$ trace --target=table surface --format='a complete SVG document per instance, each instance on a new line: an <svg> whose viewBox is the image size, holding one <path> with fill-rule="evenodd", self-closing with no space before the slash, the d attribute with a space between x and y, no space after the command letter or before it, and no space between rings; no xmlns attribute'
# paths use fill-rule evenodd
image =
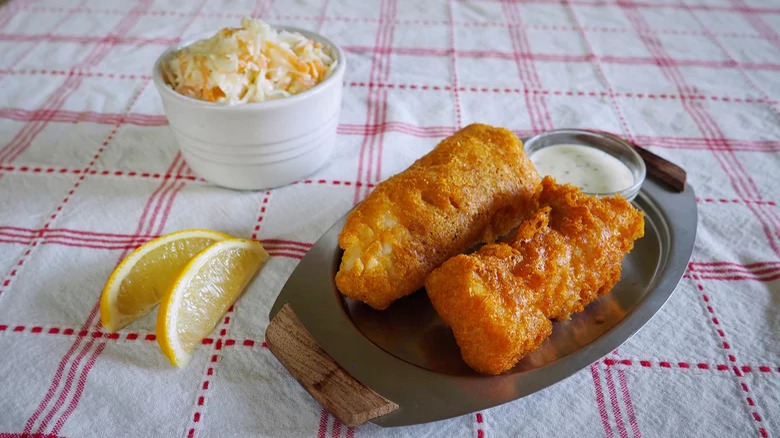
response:
<svg viewBox="0 0 780 438"><path fill-rule="evenodd" d="M17 1L0 5L0 399L0 436L307 436L328 437L657 436L771 436L780 434L780 203L780 112L780 4L773 0L571 0L567 2L434 1L201 1L182 4L171 1ZM699 220L695 250L683 280L663 310L625 345L563 382L507 405L438 423L391 429L370 425L347 429L322 410L280 366L262 342L269 309L289 274L319 235L385 178L401 170L457 128L474 121L509 127L522 136L561 127L597 128L628 137L686 168L697 197ZM180 155L150 77L152 63L163 49L181 38L236 24L245 14L321 32L344 47L349 59L336 150L327 165L309 178L281 189L241 193L213 186L192 173ZM156 235L191 227L210 228L262 241L273 257L185 369L172 369L155 342L153 313L113 335L101 331L96 307L105 278L129 251Z"/></svg>

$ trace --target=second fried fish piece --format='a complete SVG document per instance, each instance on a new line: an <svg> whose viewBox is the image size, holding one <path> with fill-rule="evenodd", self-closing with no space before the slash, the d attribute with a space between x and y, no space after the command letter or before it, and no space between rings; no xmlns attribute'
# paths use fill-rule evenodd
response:
<svg viewBox="0 0 780 438"><path fill-rule="evenodd" d="M633 247L634 241L645 233L642 214L621 197L599 199L584 194L572 186L555 184L554 180L546 176L539 202L541 207L533 216L522 223L509 242L487 245L471 255L459 255L447 261L427 277L425 285L433 306L442 318L452 329L464 360L470 366L481 373L498 374L510 369L524 356L537 348L551 334L552 326L550 319L565 320L573 313L582 311L587 304L609 291L620 278L622 260Z"/></svg>

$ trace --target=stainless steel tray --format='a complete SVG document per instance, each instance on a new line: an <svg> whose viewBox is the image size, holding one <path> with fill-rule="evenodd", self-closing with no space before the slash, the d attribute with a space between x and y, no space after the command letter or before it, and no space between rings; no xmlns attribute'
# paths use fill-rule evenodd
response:
<svg viewBox="0 0 780 438"><path fill-rule="evenodd" d="M439 318L423 290L399 300L384 311L376 311L361 303L341 297L333 281L342 255L337 239L346 218L341 219L329 229L302 260L281 292L270 313L271 319L288 302L303 325L326 352L350 375L380 395L398 404L398 410L370 420L380 426L399 426L440 420L484 409L517 399L556 383L594 362L618 347L651 319L671 295L686 269L694 244L697 222L695 195L690 185L679 193L648 179L633 204L645 212L645 234L624 261L621 280L612 291L566 322L554 322L552 335L537 351L523 359L515 368L500 376L486 376L475 373L463 363L451 331Z"/></svg>

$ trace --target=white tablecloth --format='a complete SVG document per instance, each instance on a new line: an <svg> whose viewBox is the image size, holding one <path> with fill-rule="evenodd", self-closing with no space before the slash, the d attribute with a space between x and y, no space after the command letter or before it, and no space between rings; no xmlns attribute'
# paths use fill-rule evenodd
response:
<svg viewBox="0 0 780 438"><path fill-rule="evenodd" d="M76 2L15 0L0 6L0 382L0 436L132 437L165 436L469 437L520 436L770 436L780 434L780 217L777 185L779 181L780 5L774 0L571 0L567 2L431 1L202 1L198 2L91 0ZM378 182L405 167L457 128L474 121L509 127L521 135L562 127L598 128L626 136L685 167L698 197L699 228L695 250L684 279L662 311L623 347L561 383L506 405L443 422L403 428L343 427L307 395L262 343L269 309L285 280L313 242ZM319 31L343 46L349 57L336 151L327 165L307 180L271 191L239 192L216 187L195 177L181 158L149 75L157 54L180 38L236 24L245 15ZM130 250L156 235L189 227L209 228L263 241L273 258L185 369L173 369L155 343L153 314L112 335L100 331L97 302L106 277Z"/></svg>

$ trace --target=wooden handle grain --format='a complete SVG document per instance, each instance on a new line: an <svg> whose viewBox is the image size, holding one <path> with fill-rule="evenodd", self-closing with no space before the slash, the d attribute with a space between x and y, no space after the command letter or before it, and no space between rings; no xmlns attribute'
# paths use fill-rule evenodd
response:
<svg viewBox="0 0 780 438"><path fill-rule="evenodd" d="M633 144L634 148L644 161L646 166L648 177L662 181L678 192L684 191L686 179L686 171L679 166L659 156L640 146Z"/></svg>
<svg viewBox="0 0 780 438"><path fill-rule="evenodd" d="M398 409L398 405L375 392L353 378L326 353L301 323L289 304L285 304L271 321L266 331L266 341L270 350L291 374L321 405L327 409L345 426L357 426L377 417L385 415Z"/></svg>

